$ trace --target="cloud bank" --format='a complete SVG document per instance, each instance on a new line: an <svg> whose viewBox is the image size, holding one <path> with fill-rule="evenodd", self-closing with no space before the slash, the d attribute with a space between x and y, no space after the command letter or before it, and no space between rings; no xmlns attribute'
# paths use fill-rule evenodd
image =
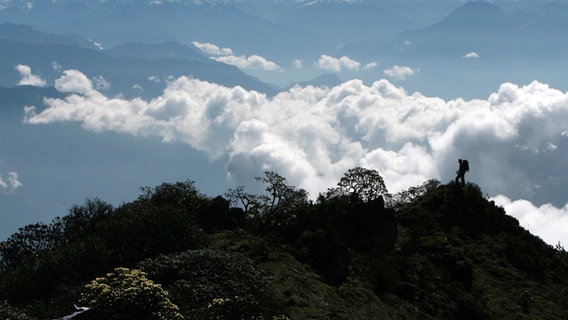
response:
<svg viewBox="0 0 568 320"><path fill-rule="evenodd" d="M97 91L91 81L79 71L67 70L55 83L57 90L71 94L66 99L45 99L46 108L42 110L32 107L26 108L26 123L43 124L65 121L81 123L86 130L119 132L136 136L156 136L166 141L181 141L213 158L226 157L227 176L236 184L249 185L266 170L274 170L286 177L293 184L307 190L314 196L336 184L344 172L358 165L379 170L391 192L399 191L432 178L448 181L454 178L458 158L468 158L472 169L466 176L466 180L475 182L491 195L505 195L510 199L527 199L535 203L552 202L562 207L566 202L565 195L556 190L568 190L568 178L565 167L568 151L568 95L539 82L521 86L505 83L485 100L445 100L416 93L411 94L384 79L367 86L361 80L352 80L332 88L295 87L272 98L240 87L228 88L195 79L181 77L170 82L162 95L151 100L110 98ZM565 207L559 211L566 217Z"/></svg>

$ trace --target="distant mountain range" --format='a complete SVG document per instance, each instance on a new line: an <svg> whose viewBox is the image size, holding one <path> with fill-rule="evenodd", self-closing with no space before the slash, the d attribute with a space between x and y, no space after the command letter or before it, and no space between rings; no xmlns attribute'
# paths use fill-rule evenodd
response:
<svg viewBox="0 0 568 320"><path fill-rule="evenodd" d="M178 1L174 2L92 1L67 0L23 6L16 1L4 1L0 14L0 57L0 86L14 86L19 77L13 68L17 64L27 64L48 81L56 77L52 66L54 62L65 68L76 68L92 77L101 76L112 84L109 92L150 97L159 93L164 86L154 81L169 76L190 75L197 78L230 86L238 85L270 94L277 93L278 87L267 83L278 77L274 72L268 78L245 69L253 78L233 67L212 61L188 43L196 41L232 48L237 56L261 55L286 69L294 61L304 61L304 73L290 69L289 84L309 81L330 71L316 68L314 63L323 54L335 57L347 56L364 64L372 62L379 67L354 74L335 74L341 79L357 77L370 82L386 77L382 71L395 65L410 66L416 75L404 83L408 89L448 97L479 97L495 90L500 83L508 81L520 83L538 80L560 87L568 87L562 70L568 67L564 54L568 49L568 2L564 0L547 3L532 0L484 2L480 1L462 2L439 0L429 2L384 0L380 1Z"/></svg>
<svg viewBox="0 0 568 320"><path fill-rule="evenodd" d="M208 59L191 47L171 42L156 44L128 43L120 45L108 50L101 50L93 46L89 47L86 39L78 37L59 36L34 30L28 26L8 24L1 24L0 29L0 86L11 87L18 83L20 76L15 69L15 65L27 65L42 78L51 83L60 75L60 68L80 70L90 77L101 77L110 84L109 93L130 96L152 97L159 95L169 77L190 76L203 80L229 86L239 85L247 89L272 94L276 92L275 88L243 73L238 68Z"/></svg>

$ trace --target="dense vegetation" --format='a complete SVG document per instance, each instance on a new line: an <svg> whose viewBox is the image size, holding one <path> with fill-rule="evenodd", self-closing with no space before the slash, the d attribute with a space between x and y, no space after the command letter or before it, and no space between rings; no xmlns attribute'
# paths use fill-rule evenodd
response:
<svg viewBox="0 0 568 320"><path fill-rule="evenodd" d="M72 207L67 215L51 222L28 225L0 244L0 319L55 319L75 312L74 304L90 308L73 319L568 319L568 253L559 245L554 249L521 227L515 219L486 199L477 185L456 186L453 182L445 185L433 180L394 195L389 193L380 174L373 170L354 168L345 173L338 184L312 201L306 191L289 185L285 178L272 171L257 179L266 186L266 194L249 194L243 186L231 189L223 196L211 198L200 193L191 181L163 184L153 188L143 188L138 199L115 208L99 199L91 199Z"/></svg>

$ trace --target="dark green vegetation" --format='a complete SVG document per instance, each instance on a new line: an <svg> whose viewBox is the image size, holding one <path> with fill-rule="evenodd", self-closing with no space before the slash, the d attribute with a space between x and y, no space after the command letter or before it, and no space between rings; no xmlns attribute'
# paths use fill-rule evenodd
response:
<svg viewBox="0 0 568 320"><path fill-rule="evenodd" d="M568 255L562 247L553 248L521 227L517 221L485 198L477 186L469 183L464 189L451 183L444 186L433 180L391 196L378 172L361 168L348 170L336 186L311 202L306 191L289 185L284 177L271 171L257 180L266 186L266 195L249 194L243 187L231 189L222 197L210 198L200 193L191 182L166 183L153 188L143 188L138 199L115 208L96 198L72 207L67 215L51 222L28 225L0 244L0 319L54 319L74 312L73 304L93 308L73 319L564 319L568 318Z"/></svg>

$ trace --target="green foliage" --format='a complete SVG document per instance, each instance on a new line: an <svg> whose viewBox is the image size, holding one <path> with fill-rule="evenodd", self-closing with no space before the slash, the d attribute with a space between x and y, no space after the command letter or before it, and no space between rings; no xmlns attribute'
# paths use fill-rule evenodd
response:
<svg viewBox="0 0 568 320"><path fill-rule="evenodd" d="M155 187L145 187L141 188L141 194L138 199L143 202L147 202L157 206L166 205L166 206L179 208L188 211L195 211L201 206L203 201L207 198L200 194L199 190L194 186L194 182L188 180L184 182L164 183Z"/></svg>
<svg viewBox="0 0 568 320"><path fill-rule="evenodd" d="M113 206L99 199L95 198L96 199L87 199L83 205L73 205L69 211L69 214L60 219L54 220L53 224L59 227L61 231L61 241L65 243L73 242L74 241L93 232L96 224L97 223L106 217L112 214L114 210Z"/></svg>
<svg viewBox="0 0 568 320"><path fill-rule="evenodd" d="M19 229L19 231L14 234L5 241L0 244L0 256L2 259L2 265L7 266L19 265L26 263L31 263L39 258L41 254L53 249L58 242L59 238L53 226L43 223L37 223L35 224L31 224Z"/></svg>
<svg viewBox="0 0 568 320"><path fill-rule="evenodd" d="M17 308L10 305L9 305L7 301L0 301L0 319L9 320L32 320L36 319L27 315L22 311Z"/></svg>
<svg viewBox="0 0 568 320"><path fill-rule="evenodd" d="M195 250L169 255L165 255L139 263L140 268L148 273L148 277L164 285L171 294L173 300L180 308L183 315L188 319L249 319L255 317L267 316L271 313L270 304L272 293L270 278L266 272L254 266L252 262L244 256L239 254L228 254L222 251L212 250Z"/></svg>
<svg viewBox="0 0 568 320"><path fill-rule="evenodd" d="M59 300L48 303L52 314L58 315L70 302L65 299L73 299L79 285L98 275L119 266L131 266L141 260L160 254L204 247L206 237L197 224L197 212L207 200L200 195L190 182L185 183L167 184L147 190L139 199L115 209L99 200L89 200L82 206L72 206L69 215L53 221L50 225L38 224L26 227L2 244L1 253L7 257L3 262L5 268L0 274L0 297L19 304L35 300L41 301L57 294Z"/></svg>
<svg viewBox="0 0 568 320"><path fill-rule="evenodd" d="M411 203L421 196L429 192L434 190L440 186L441 182L436 179L431 179L418 186L409 187L408 189L399 192L393 195L388 206L398 208L405 204Z"/></svg>
<svg viewBox="0 0 568 320"><path fill-rule="evenodd" d="M103 277L97 278L85 286L81 296L81 304L87 305L93 309L87 312L88 319L155 319L174 320L183 319L177 306L171 302L166 291L161 286L146 278L146 274L140 270L123 268L117 268L112 272L107 274Z"/></svg>
<svg viewBox="0 0 568 320"><path fill-rule="evenodd" d="M347 270L350 258L347 246L341 242L329 232L320 229L313 231L308 231L304 232L298 241L297 245L299 250L298 255L301 260L308 262L313 269L325 279L326 282L336 285L342 283L348 275Z"/></svg>

